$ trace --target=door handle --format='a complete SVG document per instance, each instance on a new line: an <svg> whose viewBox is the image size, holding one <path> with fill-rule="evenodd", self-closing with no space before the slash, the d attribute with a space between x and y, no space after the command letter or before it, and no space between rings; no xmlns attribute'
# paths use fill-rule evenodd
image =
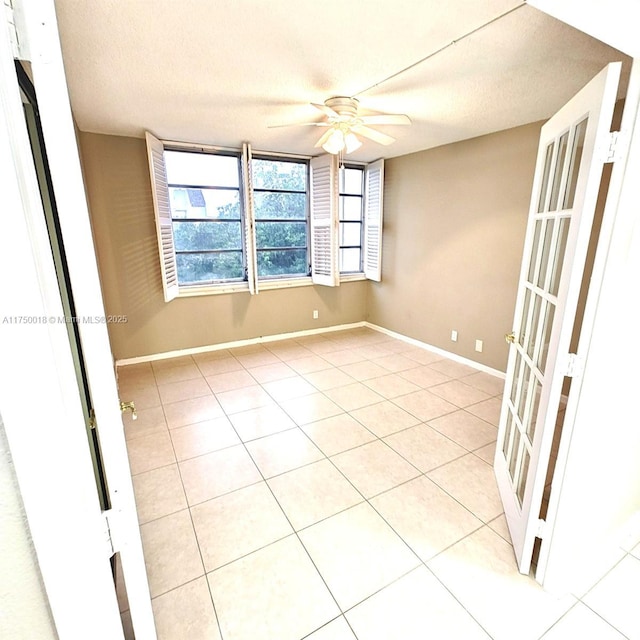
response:
<svg viewBox="0 0 640 640"><path fill-rule="evenodd" d="M129 410L131 411L132 420L137 420L137 415L135 405L133 401L126 402L120 401L120 409L122 413L123 413Z"/></svg>
<svg viewBox="0 0 640 640"><path fill-rule="evenodd" d="M510 332L512 333L505 334L505 341L508 343L515 343L515 339L516 337L514 332Z"/></svg>

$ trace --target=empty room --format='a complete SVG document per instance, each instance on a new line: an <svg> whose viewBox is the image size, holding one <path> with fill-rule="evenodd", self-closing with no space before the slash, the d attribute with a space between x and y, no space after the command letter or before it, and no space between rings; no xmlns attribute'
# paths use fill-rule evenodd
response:
<svg viewBox="0 0 640 640"><path fill-rule="evenodd" d="M625 339L639 319L640 234L637 229L640 159L640 50L632 26L638 17L634 2L511 0L432 2L241 0L218 2L16 0L6 3L6 29L1 37L2 163L7 168L5 230L1 236L0 395L1 636L9 638L140 640L371 640L439 638L501 640L640 639L640 435L634 414L636 342Z"/></svg>

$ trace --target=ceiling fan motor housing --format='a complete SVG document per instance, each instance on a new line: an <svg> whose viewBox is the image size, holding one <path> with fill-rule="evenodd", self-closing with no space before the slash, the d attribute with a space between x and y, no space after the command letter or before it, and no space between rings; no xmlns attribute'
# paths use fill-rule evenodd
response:
<svg viewBox="0 0 640 640"><path fill-rule="evenodd" d="M356 117L359 102L356 98L340 96L330 98L325 101L325 105L333 110L342 118L347 119L351 119Z"/></svg>

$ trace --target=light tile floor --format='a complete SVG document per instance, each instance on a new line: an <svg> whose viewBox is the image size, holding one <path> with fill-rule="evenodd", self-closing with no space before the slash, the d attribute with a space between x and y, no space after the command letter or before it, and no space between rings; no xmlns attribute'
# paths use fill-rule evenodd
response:
<svg viewBox="0 0 640 640"><path fill-rule="evenodd" d="M139 419L126 418L125 429L155 618L160 640L333 640L492 639L497 640L640 639L640 546L631 549L613 569L582 598L555 599L517 569L492 471L502 380L372 330L363 328L123 367L118 371L121 398L136 401Z"/></svg>

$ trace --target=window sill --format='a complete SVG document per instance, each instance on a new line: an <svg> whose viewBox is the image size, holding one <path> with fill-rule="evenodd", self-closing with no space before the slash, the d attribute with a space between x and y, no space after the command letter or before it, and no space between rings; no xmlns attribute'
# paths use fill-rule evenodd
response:
<svg viewBox="0 0 640 640"><path fill-rule="evenodd" d="M340 282L343 283L359 281L362 281L367 279L364 273L360 272L358 273L354 273L344 274L340 276Z"/></svg>
<svg viewBox="0 0 640 640"><path fill-rule="evenodd" d="M200 286L187 286L179 287L178 297L193 297L211 295L216 295L245 292L249 292L248 283L244 282L235 283L211 284Z"/></svg>
<svg viewBox="0 0 640 640"><path fill-rule="evenodd" d="M258 292L270 290L314 285L310 276L305 277L282 279L276 279L260 281L258 283Z"/></svg>
<svg viewBox="0 0 640 640"><path fill-rule="evenodd" d="M189 286L181 287L179 291L178 297L182 298L212 295L219 295L237 293L249 293L249 288L246 282L240 283L227 283L214 285L198 286ZM275 279L262 281L258 283L258 292L280 289L308 286L314 286L311 277L303 277L301 278ZM340 283L344 283L367 280L364 273L341 274Z"/></svg>

